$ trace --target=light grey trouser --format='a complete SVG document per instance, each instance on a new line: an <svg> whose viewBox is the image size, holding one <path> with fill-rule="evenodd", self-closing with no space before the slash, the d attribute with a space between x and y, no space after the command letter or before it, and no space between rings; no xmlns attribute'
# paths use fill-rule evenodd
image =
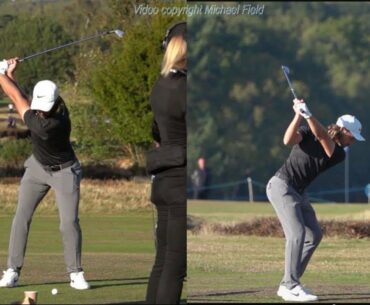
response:
<svg viewBox="0 0 370 305"><path fill-rule="evenodd" d="M273 206L282 225L286 240L285 251L285 273L280 285L285 285L289 290L300 284L300 278L303 274L312 255L322 238L322 232L314 211L308 199L306 194L301 195L291 186L281 178L273 176L268 183L266 192L269 200Z"/></svg>
<svg viewBox="0 0 370 305"><path fill-rule="evenodd" d="M78 211L80 195L80 183L82 171L78 160L71 166L58 171L52 172L46 171L35 158L32 154L26 161L24 165L26 169L20 185L17 209L12 225L9 246L8 267L20 272L24 262L24 258L26 250L28 235L33 213L50 188L54 188L60 219L60 228L63 238L65 263L67 267L67 272L74 272L81 271L81 254L82 236L78 216ZM45 243L48 241L39 241Z"/></svg>

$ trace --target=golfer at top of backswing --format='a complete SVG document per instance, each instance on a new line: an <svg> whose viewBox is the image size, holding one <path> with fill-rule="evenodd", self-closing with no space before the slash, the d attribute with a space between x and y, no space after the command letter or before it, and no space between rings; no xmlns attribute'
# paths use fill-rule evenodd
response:
<svg viewBox="0 0 370 305"><path fill-rule="evenodd" d="M0 281L0 287L13 287L17 286L20 273L23 265L29 230L33 214L38 205L51 188L54 189L60 217L60 230L63 236L64 254L67 271L70 275L71 287L81 290L88 289L89 285L85 280L83 270L81 266L81 248L82 238L78 215L80 191L81 168L70 142L71 123L68 110L55 84L48 80L39 81L34 88L31 104L16 84L14 72L17 66L17 59L0 61L0 84L4 92L14 103L19 114L31 132L32 149L33 153L25 162L25 172L20 184L17 209L12 225L9 244L8 267Z"/></svg>
<svg viewBox="0 0 370 305"><path fill-rule="evenodd" d="M305 192L306 187L321 173L331 167L341 162L345 159L344 147L351 145L357 140L362 141L366 140L361 136L361 124L354 116L346 114L338 118L336 124L332 124L327 128L323 127L312 115L303 100L294 99L294 106L295 116L285 132L284 139L284 145L294 145L288 158L267 184L267 197L272 204L282 225L286 240L285 257L285 273L278 290L277 294L286 301L296 301L301 302L314 301L319 298L300 284L300 279L304 272L313 253L322 239L322 232L314 211ZM308 126L300 126L302 117L306 119Z"/></svg>

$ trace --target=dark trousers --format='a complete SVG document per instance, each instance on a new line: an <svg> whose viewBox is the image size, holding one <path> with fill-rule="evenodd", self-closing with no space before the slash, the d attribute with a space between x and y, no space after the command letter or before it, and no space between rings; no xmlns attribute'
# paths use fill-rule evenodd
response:
<svg viewBox="0 0 370 305"><path fill-rule="evenodd" d="M151 272L147 290L146 301L149 304L178 304L180 301L183 284L184 279L186 275L186 224L187 220L186 215L186 181L185 170L178 169L165 172L160 174L155 177L153 182L151 200L156 206L158 218L156 233L157 242L155 262Z"/></svg>

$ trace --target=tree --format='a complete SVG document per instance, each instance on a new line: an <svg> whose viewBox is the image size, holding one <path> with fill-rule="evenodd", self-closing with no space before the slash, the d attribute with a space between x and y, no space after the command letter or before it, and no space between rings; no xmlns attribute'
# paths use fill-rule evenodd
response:
<svg viewBox="0 0 370 305"><path fill-rule="evenodd" d="M55 22L50 18L44 17L33 17L31 18L21 15L8 22L1 32L0 41L2 47L0 54L0 58L22 57L40 51L66 43L71 41L70 38L59 24ZM43 79L50 79L56 82L62 82L73 78L74 65L71 59L75 51L73 47L64 49L23 62L19 67L17 74L17 78L19 83L28 94L32 94L32 89L36 82Z"/></svg>
<svg viewBox="0 0 370 305"><path fill-rule="evenodd" d="M120 140L125 153L142 166L144 162L144 152L152 141L151 132L152 115L149 102L149 97L152 86L159 75L161 61L163 56L161 48L161 42L168 27L175 19L158 13L157 15L136 18L127 29L123 40L114 45L111 52L99 61L91 76L91 83L90 87L103 113L112 119L112 127L114 132ZM164 1L152 1L151 5L164 6ZM183 3L182 0L176 3Z"/></svg>

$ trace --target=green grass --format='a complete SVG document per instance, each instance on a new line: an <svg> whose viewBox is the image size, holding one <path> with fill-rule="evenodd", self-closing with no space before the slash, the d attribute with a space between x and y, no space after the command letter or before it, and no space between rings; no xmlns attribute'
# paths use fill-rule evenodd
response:
<svg viewBox="0 0 370 305"><path fill-rule="evenodd" d="M80 215L80 220L83 236L83 247L82 258L85 275L92 286L92 290L84 291L77 291L69 287L69 282L65 269L61 236L59 230L59 220L57 215L37 215L32 222L24 267L20 279L20 287L9 289L0 288L0 304L7 304L22 299L24 291L35 290L39 292L38 304L113 304L144 301L149 274L154 258L154 251L152 215L150 210L138 212L126 212L116 216L108 215ZM5 270L10 226L13 216L1 214L0 219L0 264ZM59 292L55 297L51 293L51 288L58 288Z"/></svg>
<svg viewBox="0 0 370 305"><path fill-rule="evenodd" d="M265 217L276 216L274 209L270 203L260 202L256 203L228 201L204 201L188 200L188 214L203 218L209 222L236 222L247 221L257 217ZM366 204L325 204L315 203L313 206L319 219L323 219L327 220L332 219L350 220L348 219L359 220L370 220L370 205Z"/></svg>
<svg viewBox="0 0 370 305"><path fill-rule="evenodd" d="M284 239L280 238L248 236L222 236L207 231L197 235L188 232L188 301L205 303L216 302L258 303L271 302L282 302L281 298L275 295L284 270ZM302 283L312 289L325 302L370 302L370 239L364 239L324 238L321 244L315 253L302 279ZM237 222L252 219L256 217L275 216L274 210L268 203L256 203L191 201L188 205L188 214L198 216L209 222ZM343 205L337 204L315 204L314 207L320 219L369 219L369 209L368 205L354 204Z"/></svg>

